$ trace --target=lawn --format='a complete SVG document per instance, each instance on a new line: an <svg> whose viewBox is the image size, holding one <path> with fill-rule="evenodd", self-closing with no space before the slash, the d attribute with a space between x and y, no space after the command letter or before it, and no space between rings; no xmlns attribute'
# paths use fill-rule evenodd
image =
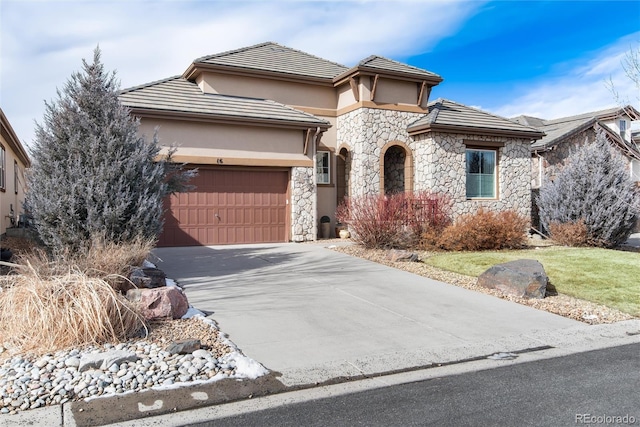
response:
<svg viewBox="0 0 640 427"><path fill-rule="evenodd" d="M443 269L471 276L477 276L493 265L519 259L534 259L539 261L544 267L551 284L555 286L558 292L578 298L606 305L640 317L640 253L627 252L595 248L582 248L551 247L534 249L487 252L454 252L433 255L423 261L428 264Z"/></svg>

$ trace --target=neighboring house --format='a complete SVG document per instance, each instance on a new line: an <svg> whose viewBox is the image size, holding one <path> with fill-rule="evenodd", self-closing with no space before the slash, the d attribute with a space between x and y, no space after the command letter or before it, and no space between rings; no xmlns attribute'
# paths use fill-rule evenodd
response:
<svg viewBox="0 0 640 427"><path fill-rule="evenodd" d="M598 129L603 130L607 138L625 157L630 176L636 181L640 183L640 147L637 133L631 131L631 122L640 120L640 113L631 106L626 106L591 112L573 116L549 120L528 116L519 116L511 120L518 123L536 128L545 133L544 137L531 145L532 158L532 189L540 188L544 177L553 178L558 168L573 151L586 142L592 142L595 138Z"/></svg>
<svg viewBox="0 0 640 427"><path fill-rule="evenodd" d="M640 135L631 131L631 122L640 119L640 113L631 106L613 108L567 117L549 120L524 115L511 119L515 122L536 128L545 133L544 137L531 145L532 161L531 184L534 194L539 190L545 178L553 179L558 169L572 152L587 142L591 142L595 139L597 130L602 130L609 141L625 158L631 178L640 185ZM534 205L532 212L532 222L534 227L539 227L539 219L537 215L537 209Z"/></svg>
<svg viewBox="0 0 640 427"><path fill-rule="evenodd" d="M19 215L23 212L23 206L26 186L25 177L25 169L30 166L30 160L27 153L18 138L3 111L0 108L0 213L1 217L0 222L0 234L4 234L6 229L16 225L19 219Z"/></svg>
<svg viewBox="0 0 640 427"><path fill-rule="evenodd" d="M182 75L123 90L119 97L141 121L140 132L150 137L156 128L161 145L178 144L174 159L199 169L195 190L171 197L159 245L168 246L316 240L320 218L326 214L335 225L334 212L345 196L426 190L446 193L452 198L455 215L472 212L481 206L492 210L514 209L528 217L530 210L530 144L544 135L541 131L443 98L429 102L431 90L443 80L437 74L378 56L370 56L351 68L270 42L196 59Z"/></svg>

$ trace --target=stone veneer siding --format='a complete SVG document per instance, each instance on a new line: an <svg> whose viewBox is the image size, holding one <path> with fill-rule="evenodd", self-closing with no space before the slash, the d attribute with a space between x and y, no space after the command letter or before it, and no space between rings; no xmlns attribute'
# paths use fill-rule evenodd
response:
<svg viewBox="0 0 640 427"><path fill-rule="evenodd" d="M316 189L314 183L314 168L304 167L293 167L291 173L291 199L292 203L291 208L291 240L296 242L311 241L316 240L317 232L317 228L315 219L316 199Z"/></svg>
<svg viewBox="0 0 640 427"><path fill-rule="evenodd" d="M351 148L349 184L348 194L353 197L371 194L378 194L380 190L380 158L382 149L388 142L401 141L414 151L413 140L408 134L406 128L425 114L398 111L367 108L361 108L342 115L337 118L337 139L338 145L345 144Z"/></svg>
<svg viewBox="0 0 640 427"><path fill-rule="evenodd" d="M530 180L531 166L530 141L525 139L514 139L503 137L483 136L468 134L434 133L416 135L415 170L414 187L416 191L425 190L448 194L451 199L454 217L464 214L473 213L480 207L494 211L513 210L529 218L531 206L531 191ZM498 199L470 200L466 198L466 171L465 142L493 142L504 143L503 147L498 148Z"/></svg>
<svg viewBox="0 0 640 427"><path fill-rule="evenodd" d="M495 211L514 210L528 218L531 212L531 165L530 140L468 134L441 133L431 132L411 137L405 129L424 114L385 110L362 108L337 117L337 138L339 144L345 143L351 147L351 166L349 195L354 196L380 193L380 161L381 149L389 142L400 141L410 149L413 159L413 191L425 190L444 193L451 198L454 217L474 212L481 207ZM466 195L466 172L465 141L505 143L498 151L498 198L494 200L467 200Z"/></svg>
<svg viewBox="0 0 640 427"><path fill-rule="evenodd" d="M583 145L587 142L594 142L596 134L592 127L574 135L562 142L554 146L551 150L539 153L542 158L543 166L543 181L546 179L555 179L555 175L566 159L574 151L579 147ZM539 181L538 176L539 172L537 168L531 171L536 184L543 185ZM537 161L532 163L537 165ZM537 155L533 154L534 158Z"/></svg>

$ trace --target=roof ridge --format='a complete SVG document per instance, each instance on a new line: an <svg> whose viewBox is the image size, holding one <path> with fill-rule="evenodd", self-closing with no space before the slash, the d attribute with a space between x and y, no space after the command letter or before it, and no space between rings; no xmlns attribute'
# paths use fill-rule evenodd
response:
<svg viewBox="0 0 640 427"><path fill-rule="evenodd" d="M122 94L149 87L159 84L168 82L172 80L181 79L187 81L189 80L183 79L181 75L177 75L146 83L131 87L119 90L117 94Z"/></svg>
<svg viewBox="0 0 640 427"><path fill-rule="evenodd" d="M448 99L438 98L443 100L465 108L471 109L478 112L489 115L495 118L510 122L522 127L532 130L539 131L539 129L535 127L514 122L508 118L499 115L488 111L483 110L479 108L462 104Z"/></svg>
<svg viewBox="0 0 640 427"><path fill-rule="evenodd" d="M428 113L427 116L428 117L432 114L432 117L428 119L431 123L435 123L440 112L440 107L436 106L439 104L441 107L445 98L440 97L435 100L427 104L427 108L431 104L433 104L433 110Z"/></svg>
<svg viewBox="0 0 640 427"><path fill-rule="evenodd" d="M349 69L349 67L343 64L320 57L304 51L286 46L275 42L270 42L273 44L277 46L291 50L320 60L342 67L346 69Z"/></svg>
<svg viewBox="0 0 640 427"><path fill-rule="evenodd" d="M556 118L557 119L546 119L545 122L554 123L560 123L564 122L580 120L581 119L594 118L598 119L601 115L610 114L616 112L624 112L625 108L618 106L605 109L590 111L578 114Z"/></svg>
<svg viewBox="0 0 640 427"><path fill-rule="evenodd" d="M197 58L192 61L194 63L201 62L208 59L221 57L226 56L233 54L238 53L259 47L265 46L271 44L276 44L273 42L268 41L256 44L235 49L233 49L213 54L202 56Z"/></svg>
<svg viewBox="0 0 640 427"><path fill-rule="evenodd" d="M249 50L271 45L271 46L275 46L302 54L320 60L348 69L349 67L339 63L312 54L304 51L280 44L276 42L271 41L267 41L253 45L240 48L219 53L196 58L193 62L194 63L200 62L214 58L219 58L242 52L245 52Z"/></svg>

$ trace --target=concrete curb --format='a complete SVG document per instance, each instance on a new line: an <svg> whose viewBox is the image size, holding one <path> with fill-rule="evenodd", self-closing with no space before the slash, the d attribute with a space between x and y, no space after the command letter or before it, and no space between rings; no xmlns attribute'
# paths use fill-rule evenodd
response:
<svg viewBox="0 0 640 427"><path fill-rule="evenodd" d="M196 384L173 388L101 397L22 412L16 415L0 415L0 424L8 426L37 426L56 427L116 425L121 426L138 426L147 425L178 426L266 408L272 406L390 385L502 366L628 344L640 343L640 318L606 325L581 325L575 328L562 330L528 342L539 346L527 348L514 348L528 341L519 342L483 343L479 345L456 349L443 349L415 361L428 363L405 367L401 372L375 371L381 364L373 363L366 371L352 366L351 373L338 378L326 379L322 384L297 382L290 376L286 386L278 377L282 374L273 373L255 380L225 379L217 382ZM495 362L485 358L496 351L518 353L519 357L515 360ZM308 379L308 375L301 375L297 380Z"/></svg>

